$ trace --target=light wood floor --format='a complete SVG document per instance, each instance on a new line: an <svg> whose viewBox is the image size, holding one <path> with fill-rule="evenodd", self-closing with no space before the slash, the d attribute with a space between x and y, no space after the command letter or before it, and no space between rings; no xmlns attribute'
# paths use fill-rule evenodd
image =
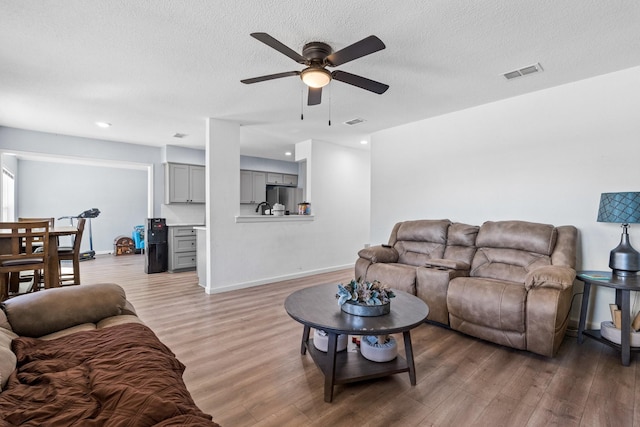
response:
<svg viewBox="0 0 640 427"><path fill-rule="evenodd" d="M350 280L352 270L319 275L210 296L198 285L195 272L145 275L143 255L118 256L104 255L80 264L83 283L114 282L123 286L139 315L186 366L184 380L199 407L224 426L546 426L640 426L640 369L637 355L632 355L631 367L622 367L618 354L603 344L588 339L580 346L574 338L566 337L556 357L551 359L494 345L439 327L425 324L412 331L418 385L411 387L407 374L336 387L333 404L323 401L323 377L309 356L302 356L299 351L302 326L289 317L283 307L284 300L292 291L309 285Z"/></svg>

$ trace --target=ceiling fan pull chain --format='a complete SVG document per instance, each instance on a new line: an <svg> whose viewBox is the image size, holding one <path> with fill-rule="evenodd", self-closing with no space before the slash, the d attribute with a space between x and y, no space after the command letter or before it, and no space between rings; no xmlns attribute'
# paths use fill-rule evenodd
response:
<svg viewBox="0 0 640 427"><path fill-rule="evenodd" d="M301 112L301 116L300 114L301 121L304 120L303 112L304 96L304 89L305 87L303 83L301 86L301 99L300 97L301 103L300 102Z"/></svg>
<svg viewBox="0 0 640 427"><path fill-rule="evenodd" d="M332 94L332 90L330 86L329 89L329 115L328 126L331 126L331 116Z"/></svg>

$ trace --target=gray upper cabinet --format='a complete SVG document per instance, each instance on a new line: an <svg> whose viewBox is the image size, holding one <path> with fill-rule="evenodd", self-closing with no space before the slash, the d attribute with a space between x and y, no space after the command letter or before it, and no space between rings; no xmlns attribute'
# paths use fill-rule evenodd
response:
<svg viewBox="0 0 640 427"><path fill-rule="evenodd" d="M297 187L298 183L298 176L296 175L283 174L283 185Z"/></svg>
<svg viewBox="0 0 640 427"><path fill-rule="evenodd" d="M176 203L205 203L206 199L206 175L204 166L172 163L167 163L165 170L165 204Z"/></svg>
<svg viewBox="0 0 640 427"><path fill-rule="evenodd" d="M267 174L264 172L244 170L240 170L240 185L241 189L240 200L240 204L248 204L259 203L266 200L266 184Z"/></svg>
<svg viewBox="0 0 640 427"><path fill-rule="evenodd" d="M297 179L298 179L297 175L286 174L276 173L267 173L267 185L292 186L297 186Z"/></svg>

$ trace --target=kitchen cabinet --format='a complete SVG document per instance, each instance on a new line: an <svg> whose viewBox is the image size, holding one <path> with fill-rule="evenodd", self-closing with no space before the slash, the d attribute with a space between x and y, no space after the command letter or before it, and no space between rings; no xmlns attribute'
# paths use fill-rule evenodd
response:
<svg viewBox="0 0 640 427"><path fill-rule="evenodd" d="M298 177L297 175L283 174L283 185L297 187L298 185Z"/></svg>
<svg viewBox="0 0 640 427"><path fill-rule="evenodd" d="M259 203L266 200L266 179L267 173L258 171L240 170L240 185L241 189L240 200L240 204L248 204Z"/></svg>
<svg viewBox="0 0 640 427"><path fill-rule="evenodd" d="M176 203L205 203L206 197L205 191L206 187L205 166L171 163L167 163L165 170L165 204Z"/></svg>
<svg viewBox="0 0 640 427"><path fill-rule="evenodd" d="M297 186L298 179L297 175L286 174L276 173L267 173L267 185L292 186Z"/></svg>
<svg viewBox="0 0 640 427"><path fill-rule="evenodd" d="M197 259L196 230L191 226L169 226L169 239L168 244L169 248L168 271L172 272L175 271L192 270L196 268Z"/></svg>

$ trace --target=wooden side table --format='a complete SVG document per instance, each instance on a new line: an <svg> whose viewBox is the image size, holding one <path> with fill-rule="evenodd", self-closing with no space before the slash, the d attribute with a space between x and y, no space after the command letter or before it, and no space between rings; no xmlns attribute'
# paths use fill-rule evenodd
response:
<svg viewBox="0 0 640 427"><path fill-rule="evenodd" d="M614 275L610 272L606 271L579 271L576 278L584 283L584 287L578 332L578 343L581 344L586 336L604 343L621 352L621 361L624 366L629 366L631 352L640 352L640 347L630 347L631 321L631 311L630 291L636 291L640 292L640 276L636 275L623 277ZM591 285L596 286L602 286L615 289L615 302L621 310L621 344L617 344L606 339L601 336L600 330L585 330L585 326L589 300Z"/></svg>

